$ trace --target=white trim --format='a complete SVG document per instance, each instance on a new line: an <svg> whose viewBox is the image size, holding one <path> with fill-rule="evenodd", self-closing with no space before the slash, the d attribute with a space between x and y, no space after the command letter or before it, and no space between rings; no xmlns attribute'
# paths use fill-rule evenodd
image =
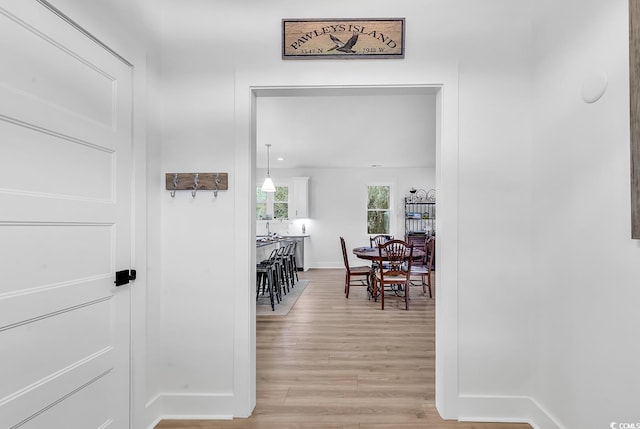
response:
<svg viewBox="0 0 640 429"><path fill-rule="evenodd" d="M256 404L255 317L255 305L251 305L252 289L255 282L255 270L249 268L255 265L254 239L256 223L254 219L255 205L247 195L252 195L250 188L255 183L256 101L257 96L273 96L294 91L311 91L376 88L411 89L437 92L436 186L439 199L439 242L436 250L439 263L436 274L439 292L436 296L436 407L444 419L458 418L458 159L458 83L459 70L457 64L448 64L441 68L436 65L428 70L394 69L394 73L383 74L394 81L380 82L374 74L368 75L356 74L350 82L339 81L340 75L324 73L322 64L314 73L303 75L252 69L248 67L235 72L235 179L235 254L233 271L235 276L234 299L234 390L236 402L236 416L249 416ZM318 81L326 82L332 79L337 80L335 84L315 85Z"/></svg>
<svg viewBox="0 0 640 429"><path fill-rule="evenodd" d="M162 415L156 418L150 425L146 426L147 429L153 429L163 420L226 420L233 420L233 416L223 415L194 415L186 416L181 414L179 415Z"/></svg>
<svg viewBox="0 0 640 429"><path fill-rule="evenodd" d="M233 407L234 395L231 393L211 394L197 393L163 393L157 395L146 404L146 408L150 416L155 418L155 424L163 419L170 419L191 420L195 419L206 420L228 420L233 418ZM215 414L211 414L211 410L219 411Z"/></svg>
<svg viewBox="0 0 640 429"><path fill-rule="evenodd" d="M147 428L148 429L154 429L156 425L160 423L163 419L164 417L160 416L162 417L157 417L150 425L146 426Z"/></svg>
<svg viewBox="0 0 640 429"><path fill-rule="evenodd" d="M460 413L459 421L474 422L528 423L535 429L566 429L533 398L526 396L479 396L461 395L459 399Z"/></svg>
<svg viewBox="0 0 640 429"><path fill-rule="evenodd" d="M81 33L123 63L128 66L133 67L133 64L130 62L104 42L81 26L67 15L52 5L52 4L45 0L35 0L48 9Z"/></svg>
<svg viewBox="0 0 640 429"><path fill-rule="evenodd" d="M186 416L181 414L177 415L163 415L154 420L146 429L153 429L163 420L209 420L213 421L220 420L233 420L233 416L221 415L190 415Z"/></svg>
<svg viewBox="0 0 640 429"><path fill-rule="evenodd" d="M536 429L567 429L563 425L558 422L546 409L533 398L528 398L532 403L531 417L532 425Z"/></svg>
<svg viewBox="0 0 640 429"><path fill-rule="evenodd" d="M235 102L235 163L234 212L236 220L234 224L234 259L233 271L235 278L231 304L234 309L233 331L234 335L234 416L250 416L256 404L256 331L255 304L253 300L256 274L250 267L255 267L255 235L256 231L255 212L255 185L256 152L254 143L256 139L256 125L255 116L256 96L246 81L245 82L236 75Z"/></svg>
<svg viewBox="0 0 640 429"><path fill-rule="evenodd" d="M147 317L148 277L147 273L148 251L147 245L148 235L147 155L146 112L147 105L145 104L147 83L146 78L147 65L145 59L139 59L136 54L132 68L133 78L133 134L132 138L133 146L133 172L132 176L133 182L132 195L134 199L132 206L133 214L131 267L137 270L137 278L131 285L131 366L130 370L131 384L130 400L131 408L130 419L131 427L136 427L146 420L147 415L143 407L145 399L145 387L148 375L147 360Z"/></svg>
<svg viewBox="0 0 640 429"><path fill-rule="evenodd" d="M145 424L147 428L152 429L162 420L162 415L163 415L161 406L162 402L160 393L146 403L144 409L145 413ZM146 424L147 419L154 419L151 424Z"/></svg>
<svg viewBox="0 0 640 429"><path fill-rule="evenodd" d="M436 408L443 419L455 419L459 416L458 393L458 255L458 171L459 165L458 150L458 108L459 70L457 66L454 70L448 70L447 78L441 81L440 90L436 95L436 187L438 198L438 219L436 249L436 283L438 290L436 297Z"/></svg>

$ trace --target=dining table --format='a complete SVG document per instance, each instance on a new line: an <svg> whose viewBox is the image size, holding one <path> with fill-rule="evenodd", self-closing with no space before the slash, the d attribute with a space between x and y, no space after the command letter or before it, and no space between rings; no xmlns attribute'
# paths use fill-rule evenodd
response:
<svg viewBox="0 0 640 429"><path fill-rule="evenodd" d="M378 247L357 247L352 250L356 257L366 260L374 261L380 259L380 255ZM425 254L423 249L413 247L412 260L423 258ZM383 249L382 260L385 261L385 255Z"/></svg>
<svg viewBox="0 0 640 429"><path fill-rule="evenodd" d="M381 256L380 253L379 248L375 247L366 246L362 247L357 247L351 250L358 258L371 261L378 261L382 258L382 262L386 261L384 249ZM368 282L368 291L369 297L377 300L379 293L375 279L375 272L377 269L377 264L372 264L371 269L373 282ZM423 249L413 247L412 260L420 259L424 257L425 253Z"/></svg>

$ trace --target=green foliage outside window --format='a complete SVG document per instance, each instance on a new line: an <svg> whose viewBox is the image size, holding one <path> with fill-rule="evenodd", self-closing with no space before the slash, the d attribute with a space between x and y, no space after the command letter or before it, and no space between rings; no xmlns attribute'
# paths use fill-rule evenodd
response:
<svg viewBox="0 0 640 429"><path fill-rule="evenodd" d="M390 232L389 211L368 211L368 234L389 234Z"/></svg>
<svg viewBox="0 0 640 429"><path fill-rule="evenodd" d="M267 214L267 193L263 192L259 185L256 189L256 219L264 219Z"/></svg>
<svg viewBox="0 0 640 429"><path fill-rule="evenodd" d="M274 195L274 218L288 218L289 201L289 197L288 193L289 189L287 186L276 186L276 191Z"/></svg>
<svg viewBox="0 0 640 429"><path fill-rule="evenodd" d="M368 191L367 234L390 234L390 186L369 186Z"/></svg>
<svg viewBox="0 0 640 429"><path fill-rule="evenodd" d="M273 218L288 218L289 204L289 190L288 186L276 186L276 192L270 195L262 191L260 186L256 186L256 219L265 219L269 215L273 216Z"/></svg>

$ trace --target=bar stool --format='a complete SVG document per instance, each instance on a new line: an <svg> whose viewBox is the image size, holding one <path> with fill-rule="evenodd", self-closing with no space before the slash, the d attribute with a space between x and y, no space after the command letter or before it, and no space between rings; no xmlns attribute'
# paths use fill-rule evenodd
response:
<svg viewBox="0 0 640 429"><path fill-rule="evenodd" d="M299 281L298 273L298 269L295 255L297 248L297 242L293 241L289 244L288 254L289 260L289 264L291 271L291 276L292 284ZM294 279L295 276L295 281Z"/></svg>
<svg viewBox="0 0 640 429"><path fill-rule="evenodd" d="M288 242L284 248L282 252L282 266L283 276L287 282L290 288L294 287L296 281L295 278L298 275L295 271L294 262L296 262L292 260L292 253L294 256L295 248L295 242Z"/></svg>
<svg viewBox="0 0 640 429"><path fill-rule="evenodd" d="M262 261L256 265L256 300L257 300L262 290L262 294L268 291L272 310L275 311L275 301L280 304L281 300L281 296L280 283L278 278L277 255L278 249L274 249L267 260Z"/></svg>
<svg viewBox="0 0 640 429"><path fill-rule="evenodd" d="M285 295L290 291L291 283L289 274L288 263L287 246L282 246L277 249L276 264L276 269L278 274L278 278L281 283L280 284Z"/></svg>

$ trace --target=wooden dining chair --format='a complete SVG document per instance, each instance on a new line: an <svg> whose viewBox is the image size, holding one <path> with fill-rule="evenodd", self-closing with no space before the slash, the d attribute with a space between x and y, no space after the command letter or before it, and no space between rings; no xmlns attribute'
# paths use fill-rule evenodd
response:
<svg viewBox="0 0 640 429"><path fill-rule="evenodd" d="M370 241L370 247L376 248L381 244L383 244L395 238L391 235L385 234L380 234L378 235L369 237ZM372 265L372 267L373 271L377 270L378 266L376 265L378 264L375 260Z"/></svg>
<svg viewBox="0 0 640 429"><path fill-rule="evenodd" d="M370 241L370 247L374 247L376 248L381 244L387 243L386 242L394 239L393 235L381 234L379 235L369 237Z"/></svg>
<svg viewBox="0 0 640 429"><path fill-rule="evenodd" d="M345 241L343 237L340 237L341 246L346 273L345 274L345 286L344 290L347 299L349 296L350 286L370 286L371 267L367 266L352 266L349 264ZM354 280L360 283L352 283Z"/></svg>
<svg viewBox="0 0 640 429"><path fill-rule="evenodd" d="M430 298L432 298L432 272L434 267L435 255L435 236L431 236L426 239L424 245L424 256L418 261L414 261L410 269L411 278L420 276L421 280L421 284L423 288L423 293L426 293L428 287L428 289ZM418 286L412 279L410 284L413 286Z"/></svg>
<svg viewBox="0 0 640 429"><path fill-rule="evenodd" d="M379 268L375 273L373 285L375 299L379 297L381 301L381 309L384 310L385 302L385 292L390 292L389 296L396 296L400 297L404 296L406 310L409 310L410 290L410 279L413 254L413 245L401 240L391 240L378 246L379 253L378 262Z"/></svg>

